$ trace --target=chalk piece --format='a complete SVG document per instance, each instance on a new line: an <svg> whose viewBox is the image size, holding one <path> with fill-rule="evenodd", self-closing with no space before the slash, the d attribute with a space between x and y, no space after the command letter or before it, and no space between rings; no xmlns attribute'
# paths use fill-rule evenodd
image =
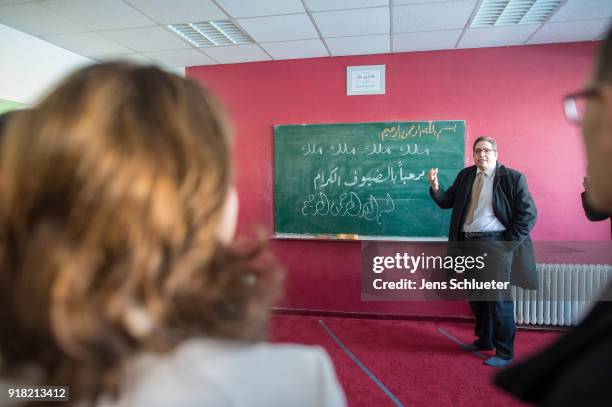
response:
<svg viewBox="0 0 612 407"><path fill-rule="evenodd" d="M336 234L336 238L338 239L349 240L358 240L359 238L357 234Z"/></svg>

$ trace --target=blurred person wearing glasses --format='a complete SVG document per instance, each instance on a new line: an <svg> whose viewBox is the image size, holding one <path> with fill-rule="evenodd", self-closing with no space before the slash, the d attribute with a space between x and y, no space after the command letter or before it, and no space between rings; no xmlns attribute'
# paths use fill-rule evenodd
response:
<svg viewBox="0 0 612 407"><path fill-rule="evenodd" d="M584 90L566 95L564 99L564 111L567 119L574 124L580 125L585 115L588 100L598 94L597 88L587 86ZM611 217L608 212L599 210L592 205L590 201L590 175L583 177L583 184L584 190L581 194L582 205L587 219L594 222L605 220ZM611 235L612 237L612 228Z"/></svg>
<svg viewBox="0 0 612 407"><path fill-rule="evenodd" d="M581 91L569 94L564 97L564 112L568 121L577 125L581 125L585 116L587 107L588 100L599 95L599 90L594 86L588 86ZM590 193L591 177L588 175L583 178L583 184L584 190L581 194L581 200L586 217L591 221L602 221L607 219L611 216L608 212L599 210L591 204Z"/></svg>
<svg viewBox="0 0 612 407"><path fill-rule="evenodd" d="M523 400L543 406L603 406L612 404L612 285L608 285L589 313L579 324L564 335L554 344L540 353L500 373L495 380L498 385ZM612 213L612 30L609 30L599 52L594 71L588 85L581 91L567 95L564 101L566 119L581 126L587 153L590 182L588 190L589 204L599 213Z"/></svg>
<svg viewBox="0 0 612 407"><path fill-rule="evenodd" d="M439 186L437 167L429 170L430 195L441 209L452 209L449 239L462 255L473 250L477 256L488 252L486 269L466 274L482 281L510 282L528 289L537 288L537 277L532 243L529 235L536 222L537 210L528 189L525 176L516 170L507 167L497 161L498 155L496 140L489 137L479 137L473 144L473 156L475 164L460 171L454 182L446 191ZM495 355L485 360L483 364L494 367L504 367L511 363L514 356L514 343L516 330L513 301L509 289L499 290L476 290L470 293L470 305L476 319L474 334L478 338L472 343L459 346L464 351L495 350Z"/></svg>

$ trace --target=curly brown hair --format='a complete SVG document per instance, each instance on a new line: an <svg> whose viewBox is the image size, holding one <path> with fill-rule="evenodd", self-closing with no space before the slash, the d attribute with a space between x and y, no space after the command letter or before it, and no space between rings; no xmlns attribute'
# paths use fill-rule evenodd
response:
<svg viewBox="0 0 612 407"><path fill-rule="evenodd" d="M222 245L217 238L220 217L231 183L231 145L226 118L213 96L194 81L169 74L157 68L110 62L85 68L73 74L35 107L17 116L8 126L0 161L5 178L0 197L0 234L5 238L0 253L0 333L1 377L13 378L22 367L33 364L42 370L41 385L69 385L71 400L92 402L102 393L117 393L122 368L129 358L143 352L167 352L188 337L203 335L251 341L263 338L271 304L279 297L282 274L261 240L238 247Z"/></svg>

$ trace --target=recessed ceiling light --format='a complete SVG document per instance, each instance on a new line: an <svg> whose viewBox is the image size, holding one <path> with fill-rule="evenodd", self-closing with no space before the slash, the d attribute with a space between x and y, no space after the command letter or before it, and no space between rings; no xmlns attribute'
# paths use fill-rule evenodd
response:
<svg viewBox="0 0 612 407"><path fill-rule="evenodd" d="M472 28L498 26L537 24L544 22L558 9L563 0L484 0L481 4L479 9L470 26Z"/></svg>
<svg viewBox="0 0 612 407"><path fill-rule="evenodd" d="M253 43L250 37L240 30L235 24L230 21L211 21L209 22L201 22L180 24L168 25L167 27L180 36L184 38L197 47L207 47L228 45Z"/></svg>

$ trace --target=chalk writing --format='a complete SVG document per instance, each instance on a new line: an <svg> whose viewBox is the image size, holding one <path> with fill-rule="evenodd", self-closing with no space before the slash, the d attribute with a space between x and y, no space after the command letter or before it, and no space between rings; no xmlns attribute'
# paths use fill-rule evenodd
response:
<svg viewBox="0 0 612 407"><path fill-rule="evenodd" d="M395 203L388 192L385 198L379 199L370 194L364 202L355 192L346 193L342 193L339 197L330 199L323 191L316 194L311 194L303 203L301 214L306 216L356 217L382 225L383 216L392 212L395 210Z"/></svg>
<svg viewBox="0 0 612 407"><path fill-rule="evenodd" d="M377 155L391 155L395 153L401 156L412 155L423 155L430 156L430 148L421 147L416 143L406 143L402 145L393 144L373 143L358 148L352 145L345 143L339 143L327 146L323 146L311 143L300 146L299 150L304 157L312 155L323 156L327 155L332 156L346 155L351 156L358 156L362 154L366 156Z"/></svg>
<svg viewBox="0 0 612 407"><path fill-rule="evenodd" d="M414 143L412 149L409 144L405 144L405 146L401 146L399 147L400 155L404 156L409 154L412 155L424 155L429 156L430 152L428 148L426 148L421 151L420 152L418 145Z"/></svg>
<svg viewBox="0 0 612 407"><path fill-rule="evenodd" d="M308 144L300 148L300 152L304 153L301 155L306 156L313 154L323 155L323 148L320 146L316 146L318 145L314 143L312 144Z"/></svg>
<svg viewBox="0 0 612 407"><path fill-rule="evenodd" d="M364 149L366 151L365 155L369 156L374 154L378 155L383 154L391 154L391 150L390 146L383 146L382 144L378 143L373 143L372 146L365 146Z"/></svg>
<svg viewBox="0 0 612 407"><path fill-rule="evenodd" d="M319 171L312 181L314 190L318 190L331 185L341 187L341 186L350 187L368 187L375 184L386 183L395 184L398 182L405 184L410 181L419 181L425 176L426 172L424 169L416 173L404 169L402 160L392 163L390 163L382 170L378 168L366 174L361 174L356 170L348 170L349 177L342 173L339 167L335 167L329 171Z"/></svg>
<svg viewBox="0 0 612 407"><path fill-rule="evenodd" d="M409 138L421 137L426 136L431 136L437 139L446 132L455 132L457 128L456 124L450 127L438 128L436 124L432 122L428 122L427 124L413 124L403 129L400 124L383 129L380 134L381 142L390 139L403 140Z"/></svg>
<svg viewBox="0 0 612 407"><path fill-rule="evenodd" d="M335 151L331 153L332 156L341 155L355 155L356 151L355 147L348 147L346 143L338 143L337 146L335 145L330 146L330 150Z"/></svg>

